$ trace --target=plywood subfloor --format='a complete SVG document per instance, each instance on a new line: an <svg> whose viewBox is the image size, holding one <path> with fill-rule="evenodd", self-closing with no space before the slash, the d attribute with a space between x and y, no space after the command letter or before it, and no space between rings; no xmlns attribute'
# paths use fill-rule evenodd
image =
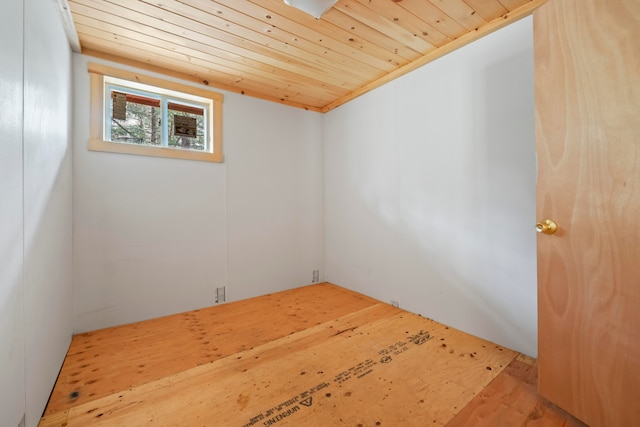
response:
<svg viewBox="0 0 640 427"><path fill-rule="evenodd" d="M535 391L535 363L518 353L331 284L319 284L257 298L75 336L40 426L116 425L121 426L327 426L440 426L581 425L558 409L544 402Z"/></svg>

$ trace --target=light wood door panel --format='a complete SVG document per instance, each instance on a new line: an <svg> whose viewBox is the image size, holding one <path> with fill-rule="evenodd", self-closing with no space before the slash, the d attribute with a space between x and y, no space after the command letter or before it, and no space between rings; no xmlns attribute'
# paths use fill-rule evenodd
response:
<svg viewBox="0 0 640 427"><path fill-rule="evenodd" d="M539 324L539 388L541 394L592 426L640 426L640 244L640 0L551 0L534 13L536 131L538 166L537 219L551 218L558 223L559 229L555 235L538 235Z"/></svg>

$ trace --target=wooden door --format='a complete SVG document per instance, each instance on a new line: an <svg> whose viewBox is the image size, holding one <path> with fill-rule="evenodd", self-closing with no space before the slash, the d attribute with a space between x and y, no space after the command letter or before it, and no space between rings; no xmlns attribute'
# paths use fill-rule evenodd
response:
<svg viewBox="0 0 640 427"><path fill-rule="evenodd" d="M540 393L593 427L640 427L640 0L550 0L534 13L536 130L538 165L537 211L539 220L548 218L556 221L559 228L555 235L538 235L539 327L539 385Z"/></svg>

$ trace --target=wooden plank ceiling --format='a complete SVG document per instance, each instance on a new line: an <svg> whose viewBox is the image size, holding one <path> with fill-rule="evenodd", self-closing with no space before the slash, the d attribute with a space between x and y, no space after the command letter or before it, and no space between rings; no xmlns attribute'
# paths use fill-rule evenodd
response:
<svg viewBox="0 0 640 427"><path fill-rule="evenodd" d="M326 112L366 92L517 20L529 14L547 0L341 0L319 20L277 0L68 0L83 53L116 61L230 91L315 111Z"/></svg>

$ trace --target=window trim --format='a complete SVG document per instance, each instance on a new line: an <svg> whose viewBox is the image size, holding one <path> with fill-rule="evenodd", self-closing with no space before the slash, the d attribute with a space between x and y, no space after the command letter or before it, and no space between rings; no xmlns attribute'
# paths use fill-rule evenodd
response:
<svg viewBox="0 0 640 427"><path fill-rule="evenodd" d="M136 72L119 69L96 63L88 63L88 70L90 77L90 134L87 148L92 151L97 151L179 159L215 162L223 162L222 143L222 103L224 98L222 94L179 83L145 75ZM163 89L174 91L209 99L213 102L212 123L212 140L213 152L206 152L145 145L129 144L104 140L104 124L105 110L104 93L105 87L104 76L112 77L136 83L140 83Z"/></svg>

